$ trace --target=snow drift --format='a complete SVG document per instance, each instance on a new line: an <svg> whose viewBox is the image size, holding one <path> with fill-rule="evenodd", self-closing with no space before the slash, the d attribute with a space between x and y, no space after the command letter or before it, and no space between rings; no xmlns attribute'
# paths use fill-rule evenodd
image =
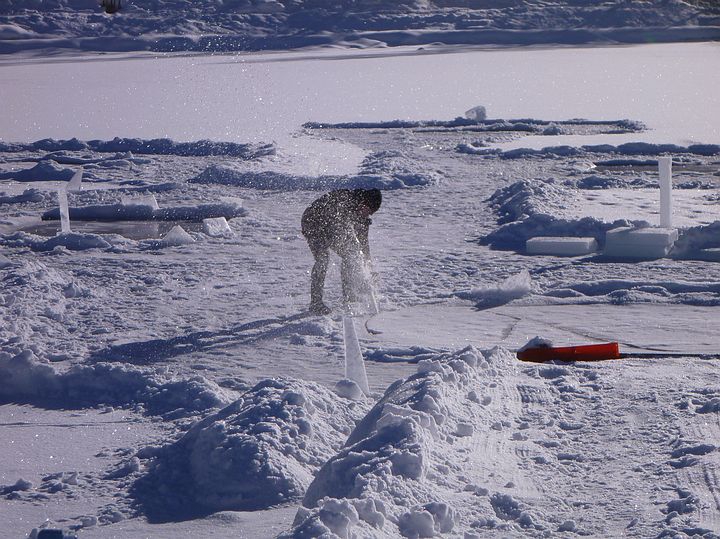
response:
<svg viewBox="0 0 720 539"><path fill-rule="evenodd" d="M283 379L268 379L259 383L234 403L198 422L176 443L160 448L144 450L140 455L153 457L154 461L148 474L136 482L133 494L150 519L158 521L226 510L254 510L297 499L303 495L314 474L333 453L338 450L368 405L342 398L328 389L313 382Z"/></svg>
<svg viewBox="0 0 720 539"><path fill-rule="evenodd" d="M333 534L342 537L428 537L451 532L459 522L452 503L452 476L461 470L454 465L448 466L444 457L457 450L452 446L458 439L472 435L478 422L473 419L483 407L478 389L482 379L491 379L508 367L513 358L506 352L498 350L484 354L473 348L469 347L454 353L441 354L419 363L417 374L393 384L351 434L342 450L323 466L308 489L291 531L281 537L316 537Z"/></svg>

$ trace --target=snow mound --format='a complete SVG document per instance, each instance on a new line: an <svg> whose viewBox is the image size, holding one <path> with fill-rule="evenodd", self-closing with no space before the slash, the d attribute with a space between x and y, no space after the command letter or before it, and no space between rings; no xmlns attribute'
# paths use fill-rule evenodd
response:
<svg viewBox="0 0 720 539"><path fill-rule="evenodd" d="M540 149L526 148L517 148L505 151L495 148L487 148L466 144L461 144L456 147L456 151L463 153L488 156L495 156L505 159L517 159L533 157L554 157L585 156L589 154L649 155L661 155L666 153L679 154L690 154L706 156L720 155L720 145L714 144L696 144L685 147L673 144L657 144L642 142L632 142L616 146L607 144L599 145L586 145L578 147L568 146L551 146Z"/></svg>
<svg viewBox="0 0 720 539"><path fill-rule="evenodd" d="M75 173L74 169L61 167L59 164L52 160L38 162L34 167L17 171L11 171L0 174L0 180L5 179L11 179L20 182L51 181L69 181Z"/></svg>
<svg viewBox="0 0 720 539"><path fill-rule="evenodd" d="M137 482L134 488L134 495L150 519L160 521L171 519L176 515L205 514L225 510L254 510L300 498L312 480L313 474L339 449L354 426L355 420L367 410L361 404L341 398L329 389L313 382L284 379L269 379L260 382L235 402L197 423L179 440L154 452L155 459L148 474Z"/></svg>
<svg viewBox="0 0 720 539"><path fill-rule="evenodd" d="M27 247L34 251L41 252L52 251L58 248L62 248L73 251L82 251L90 249L108 249L114 246L107 238L96 234L82 233L63 233L49 239L24 232L17 232L9 235L0 236L0 245L4 245L12 247Z"/></svg>
<svg viewBox="0 0 720 539"><path fill-rule="evenodd" d="M172 417L185 417L226 404L230 399L226 391L215 384L201 377L189 379L173 379L161 370L143 369L129 365L102 363L91 365L75 365L65 372L60 372L48 364L40 362L30 350L25 350L15 355L0 351L0 377L4 381L0 386L0 401L27 403L38 406L77 409L90 406L106 405L121 406L139 406L151 414Z"/></svg>
<svg viewBox="0 0 720 539"><path fill-rule="evenodd" d="M245 144L204 140L192 142L176 142L168 138L154 139L124 138L117 137L109 141L98 140L82 141L75 138L66 140L44 139L26 144L0 142L0 152L23 152L46 151L50 152L67 151L92 151L106 153L123 153L130 152L134 154L157 155L171 155L196 157L209 156L229 156L248 160L276 154L276 148L274 144Z"/></svg>
<svg viewBox="0 0 720 539"><path fill-rule="evenodd" d="M212 165L197 176L188 180L189 183L230 185L240 187L259 189L282 190L317 190L352 189L360 188L365 189L375 188L384 190L399 189L435 183L436 178L428 175L397 171L389 174L367 174L352 176L304 176L271 171L257 172L250 172L226 165Z"/></svg>
<svg viewBox="0 0 720 539"><path fill-rule="evenodd" d="M274 171L249 171L238 166L213 164L197 176L188 180L188 183L229 185L248 188L279 190L328 190L339 189L374 188L386 190L398 189L435 184L439 182L441 175L439 171L417 169L416 161L401 151L381 151L371 153L364 158L358 175L338 176L329 175L315 176L298 175Z"/></svg>
<svg viewBox="0 0 720 539"><path fill-rule="evenodd" d="M455 531L460 521L452 507L453 486L449 487L447 480L450 473L445 458L454 452L457 438L473 435L473 424L478 424L473 406L483 406L471 398L479 378L498 376L498 372L511 367L513 356L506 351L497 350L485 355L470 346L457 352L441 354L419 363L417 374L392 384L381 399L357 426L342 450L323 466L308 489L291 530L280 537L291 538L329 536L352 537L429 537Z"/></svg>
<svg viewBox="0 0 720 539"><path fill-rule="evenodd" d="M647 222L639 221L617 220L610 223L588 216L577 220L558 218L554 216L556 209L562 207L567 198L567 187L562 186L551 180L522 180L495 191L488 201L498 216L498 221L502 226L482 238L479 243L496 249L523 250L528 239L539 236L560 237L593 237L600 246L604 246L606 232L611 229L626 226L649 226Z"/></svg>
<svg viewBox="0 0 720 539"><path fill-rule="evenodd" d="M5 204L20 204L30 202L41 202L45 200L45 195L38 189L31 188L24 190L20 195L5 195L5 193L0 193L0 205Z"/></svg>

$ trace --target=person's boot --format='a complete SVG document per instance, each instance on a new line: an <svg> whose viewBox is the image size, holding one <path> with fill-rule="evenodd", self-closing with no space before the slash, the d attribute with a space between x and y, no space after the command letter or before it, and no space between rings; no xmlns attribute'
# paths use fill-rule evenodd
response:
<svg viewBox="0 0 720 539"><path fill-rule="evenodd" d="M326 315L331 312L331 308L329 307L320 300L318 301L313 301L310 305L309 312L314 315Z"/></svg>

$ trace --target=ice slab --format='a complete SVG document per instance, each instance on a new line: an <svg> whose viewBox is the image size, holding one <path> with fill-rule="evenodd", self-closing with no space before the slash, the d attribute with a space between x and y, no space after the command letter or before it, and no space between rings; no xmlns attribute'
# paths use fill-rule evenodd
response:
<svg viewBox="0 0 720 539"><path fill-rule="evenodd" d="M589 237L535 237L526 241L526 250L528 254L541 254L561 256L577 256L589 254L597 251L598 247L597 241L593 238Z"/></svg>
<svg viewBox="0 0 720 539"><path fill-rule="evenodd" d="M180 226L176 224L162 239L163 244L170 246L179 246L194 243L194 238Z"/></svg>
<svg viewBox="0 0 720 539"><path fill-rule="evenodd" d="M607 232L605 247L603 253L608 256L627 258L661 258L668 255L678 237L678 229L650 227L644 228L621 227Z"/></svg>
<svg viewBox="0 0 720 539"><path fill-rule="evenodd" d="M659 245L663 246L672 245L678 238L678 230L673 228L648 227L644 228L622 227L608 231L606 235L606 240L614 243L625 244Z"/></svg>
<svg viewBox="0 0 720 539"><path fill-rule="evenodd" d="M143 196L123 197L121 198L121 202L123 206L144 206L149 207L155 210L159 209L158 203L153 193L142 195Z"/></svg>
<svg viewBox="0 0 720 539"><path fill-rule="evenodd" d="M232 230L229 225L225 217L217 217L215 218L209 218L203 219L203 229L204 233L212 237L219 237L232 234Z"/></svg>

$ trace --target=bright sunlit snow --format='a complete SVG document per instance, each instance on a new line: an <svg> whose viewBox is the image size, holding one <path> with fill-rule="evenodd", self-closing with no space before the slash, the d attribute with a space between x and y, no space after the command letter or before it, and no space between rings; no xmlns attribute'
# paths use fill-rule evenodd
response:
<svg viewBox="0 0 720 539"><path fill-rule="evenodd" d="M0 537L39 537L43 528L86 539L208 537L476 538L493 537L717 537L720 533L720 336L720 100L719 11L710 3L501 2L489 9L464 5L352 3L314 7L301 2L129 2L114 16L79 1L11 2L0 8L0 417ZM326 284L327 317L308 314L311 254L299 227L304 208L329 189L382 188L383 205L371 218L368 308L342 305L339 260L333 257ZM618 341L622 357L612 361L523 363L515 357L521 347L577 345ZM661 193L659 169L672 159L672 189Z"/></svg>

